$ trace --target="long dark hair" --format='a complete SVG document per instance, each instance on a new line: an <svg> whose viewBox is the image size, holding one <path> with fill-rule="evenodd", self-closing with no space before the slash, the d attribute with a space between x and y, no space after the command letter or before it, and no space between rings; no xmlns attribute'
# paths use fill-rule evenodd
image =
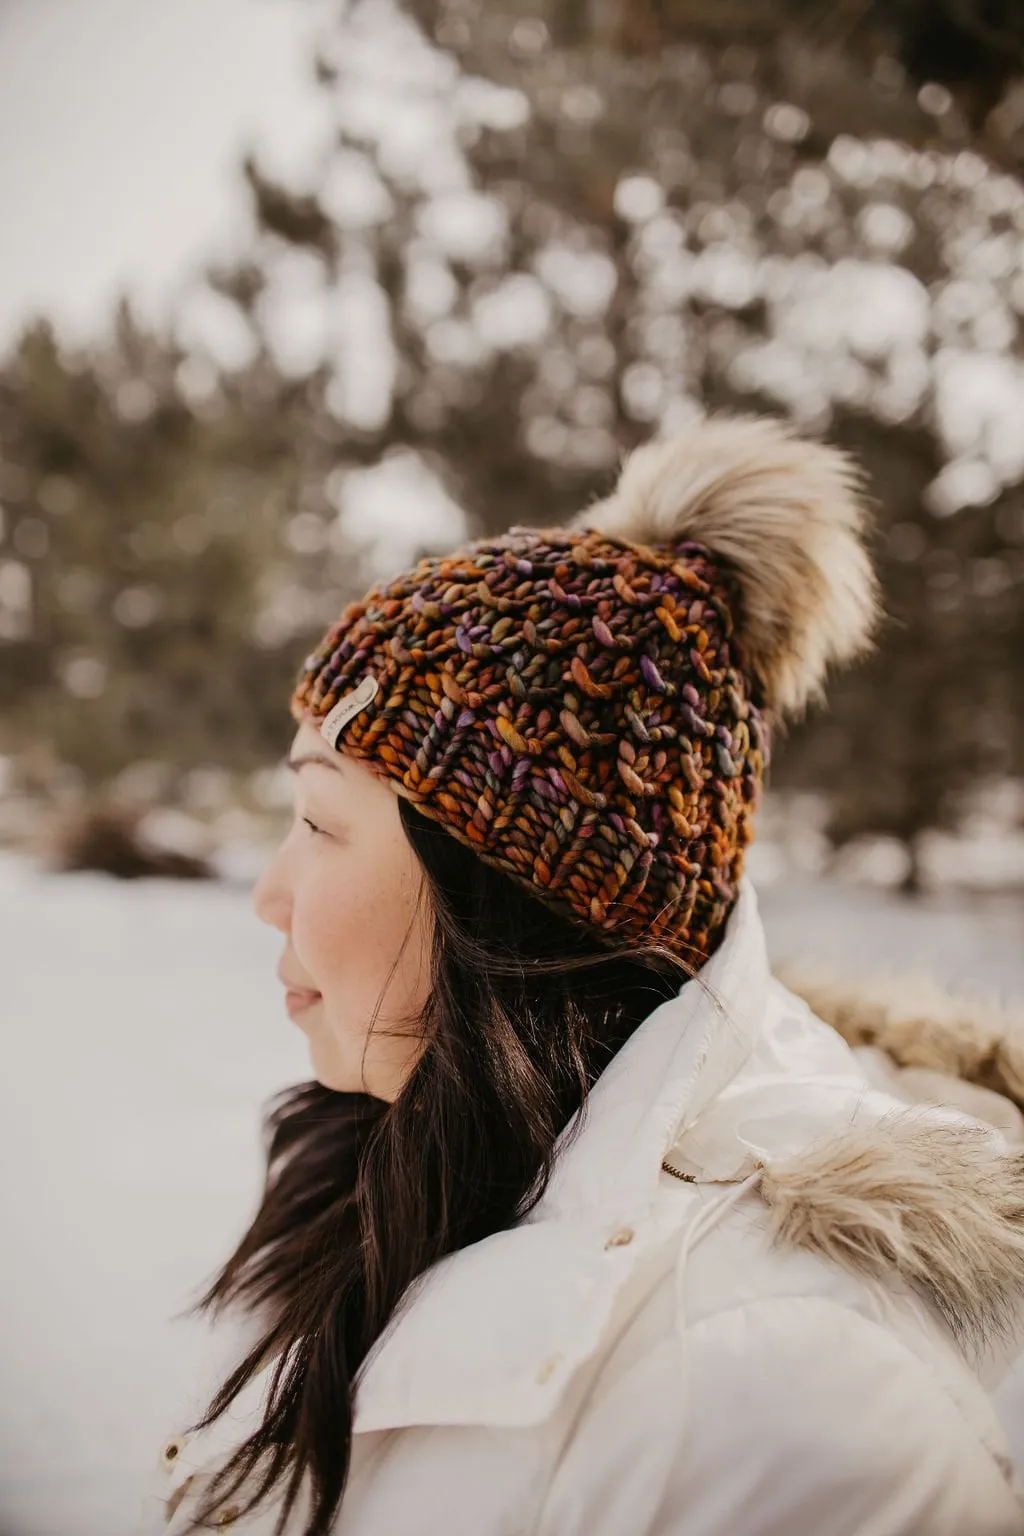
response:
<svg viewBox="0 0 1024 1536"><path fill-rule="evenodd" d="M659 1003L675 995L694 970L662 946L616 951L580 925L559 915L400 798L401 822L422 866L433 919L430 995L418 1027L426 1045L393 1104L307 1082L282 1094L271 1105L266 1119L267 1171L262 1202L246 1234L196 1306L217 1313L232 1302L260 1321L257 1341L221 1386L196 1429L216 1420L260 1370L273 1364L262 1422L216 1473L197 1519L211 1519L251 1476L254 1488L241 1514L276 1492L283 1499L276 1532L281 1535L305 1482L309 1513L303 1536L327 1536L342 1499L350 1462L355 1375L412 1282L444 1255L516 1224L541 1197L552 1168L556 1141L611 1058Z"/></svg>

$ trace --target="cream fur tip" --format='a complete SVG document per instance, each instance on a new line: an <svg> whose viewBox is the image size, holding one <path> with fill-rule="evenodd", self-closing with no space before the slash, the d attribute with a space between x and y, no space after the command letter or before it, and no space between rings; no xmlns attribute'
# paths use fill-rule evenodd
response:
<svg viewBox="0 0 1024 1536"><path fill-rule="evenodd" d="M665 548L686 541L699 542L729 565L739 582L743 611L734 617L750 662L762 677L769 709L777 716L800 716L809 702L822 696L829 664L847 662L869 650L880 611L878 583L863 540L868 520L862 473L853 459L837 448L799 437L789 425L777 419L719 415L697 422L667 440L652 441L629 455L612 495L577 515L572 525L642 545Z"/></svg>

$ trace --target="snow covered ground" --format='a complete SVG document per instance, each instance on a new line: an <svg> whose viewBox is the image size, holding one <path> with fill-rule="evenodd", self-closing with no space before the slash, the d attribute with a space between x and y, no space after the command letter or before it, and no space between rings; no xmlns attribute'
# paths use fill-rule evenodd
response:
<svg viewBox="0 0 1024 1536"><path fill-rule="evenodd" d="M51 876L10 855L0 858L0 932L4 933L5 1070L0 1081L0 1155L5 1251L0 1290L0 1536L131 1536L140 1521L146 1484L166 1435L194 1408L233 1344L192 1321L173 1322L244 1226L259 1188L259 1106L273 1090L308 1074L304 1040L284 1015L273 971L281 941L254 918L244 886L124 885L95 875ZM1024 999L1024 914L1019 896L936 898L915 908L888 894L791 878L763 885L762 902L773 950L781 956L809 953L847 968L925 964L965 987L983 985ZM1024 1460L1024 1391L1007 1397L1011 1433Z"/></svg>

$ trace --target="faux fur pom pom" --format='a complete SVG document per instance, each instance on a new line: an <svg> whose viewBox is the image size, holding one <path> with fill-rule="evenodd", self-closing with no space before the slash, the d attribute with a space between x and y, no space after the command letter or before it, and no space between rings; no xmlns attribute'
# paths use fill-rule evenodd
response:
<svg viewBox="0 0 1024 1536"><path fill-rule="evenodd" d="M868 650L879 611L878 583L862 539L867 519L861 472L851 458L837 448L800 438L789 425L776 419L719 415L697 422L669 439L649 442L629 455L613 494L575 517L572 525L657 548L692 539L727 560L739 578L744 610L736 619L749 657L764 681L769 708L778 716L800 716L809 701L821 696L828 666L850 660Z"/></svg>

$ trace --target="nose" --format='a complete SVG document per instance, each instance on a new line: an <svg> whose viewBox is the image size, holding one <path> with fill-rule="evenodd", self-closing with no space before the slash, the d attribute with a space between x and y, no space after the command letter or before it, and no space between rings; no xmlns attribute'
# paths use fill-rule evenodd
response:
<svg viewBox="0 0 1024 1536"><path fill-rule="evenodd" d="M279 848L258 879L252 891L252 904L257 917L263 922L286 935L290 930L291 896L285 877L281 848Z"/></svg>

